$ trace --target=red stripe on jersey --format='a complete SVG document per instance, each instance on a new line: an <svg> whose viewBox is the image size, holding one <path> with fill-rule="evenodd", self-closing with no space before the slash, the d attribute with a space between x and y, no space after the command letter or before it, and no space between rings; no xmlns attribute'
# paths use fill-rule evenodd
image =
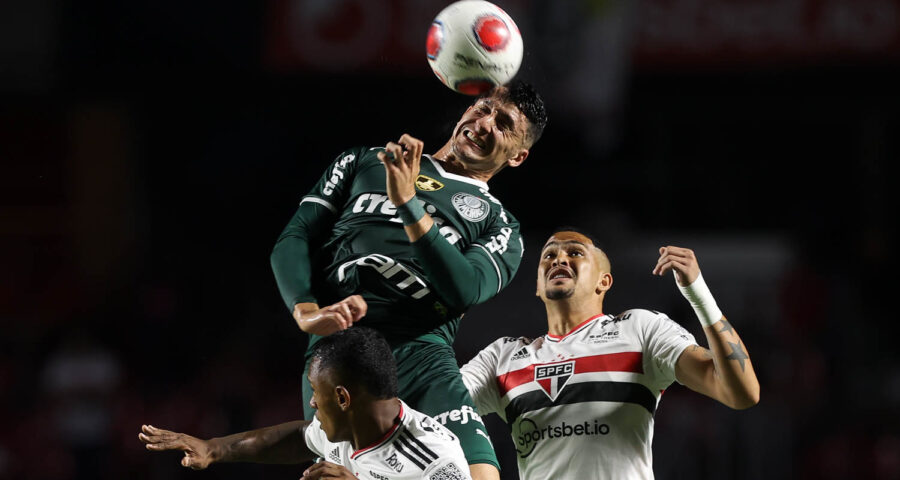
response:
<svg viewBox="0 0 900 480"><path fill-rule="evenodd" d="M576 358L574 374L600 372L618 372L643 373L642 352L621 352L615 353ZM536 366L549 365L562 362L552 362L543 364L529 365L528 367L506 373L497 377L501 397L515 387L534 381L534 370Z"/></svg>

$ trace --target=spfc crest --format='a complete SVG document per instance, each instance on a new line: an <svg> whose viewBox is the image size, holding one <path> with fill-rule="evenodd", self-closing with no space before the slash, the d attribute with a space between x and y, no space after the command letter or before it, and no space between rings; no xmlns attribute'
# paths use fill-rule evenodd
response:
<svg viewBox="0 0 900 480"><path fill-rule="evenodd" d="M555 401L557 397L573 374L575 365L575 360L566 362L535 366L534 373L534 379L551 400Z"/></svg>
<svg viewBox="0 0 900 480"><path fill-rule="evenodd" d="M486 201L482 199L467 193L460 192L452 196L451 201L455 209L466 219L473 222L477 222L486 218L490 210L490 206Z"/></svg>
<svg viewBox="0 0 900 480"><path fill-rule="evenodd" d="M416 179L415 184L417 189L423 191L436 191L442 189L444 186L444 184L425 175L420 174Z"/></svg>

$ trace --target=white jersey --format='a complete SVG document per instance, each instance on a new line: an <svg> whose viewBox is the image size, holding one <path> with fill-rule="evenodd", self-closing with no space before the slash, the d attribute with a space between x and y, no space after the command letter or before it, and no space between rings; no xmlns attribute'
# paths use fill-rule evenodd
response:
<svg viewBox="0 0 900 480"><path fill-rule="evenodd" d="M657 312L634 309L617 316L603 314L588 319L563 337L548 334L536 339L506 337L493 342L462 368L463 379L481 415L496 413L509 425L517 453L520 479L653 479L651 446L653 434L654 413L664 390L675 381L675 363L685 348L696 343L692 335L665 315Z"/></svg>
<svg viewBox="0 0 900 480"><path fill-rule="evenodd" d="M360 450L355 450L350 442L329 443L318 419L314 418L305 433L306 444L312 451L325 460L346 467L358 478L364 480L471 480L468 466L458 439L445 427L427 415L412 409L401 400L400 419L385 436L374 444Z"/></svg>

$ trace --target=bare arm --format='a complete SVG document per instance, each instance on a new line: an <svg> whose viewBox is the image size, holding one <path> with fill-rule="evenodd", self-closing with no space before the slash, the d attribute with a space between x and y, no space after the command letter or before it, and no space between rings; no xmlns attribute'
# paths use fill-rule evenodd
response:
<svg viewBox="0 0 900 480"><path fill-rule="evenodd" d="M298 420L255 430L233 434L228 436L204 440L188 435L157 428L149 425L142 425L142 431L138 436L148 450L156 451L179 450L186 453L181 462L183 466L198 470L206 468L213 463L234 462L243 462L285 464L294 464L311 460L316 456L306 445L304 435L305 429L311 422Z"/></svg>
<svg viewBox="0 0 900 480"><path fill-rule="evenodd" d="M704 309L695 305L695 310L703 323L707 323L704 330L710 349L697 346L689 347L683 352L676 363L675 374L679 381L691 389L708 396L734 409L746 409L759 403L760 387L747 350L735 329L721 313L712 301L713 309ZM670 270L674 272L678 285L684 290L701 287L705 288L705 283L698 285L694 282L703 282L697 260L692 250L673 246L660 248L660 257L652 273L663 276ZM702 318L713 310L718 318Z"/></svg>
<svg viewBox="0 0 900 480"><path fill-rule="evenodd" d="M298 303L294 306L293 317L301 330L306 333L324 336L346 329L363 318L367 312L367 302L359 295L352 295L332 305L320 308L318 304L309 302Z"/></svg>

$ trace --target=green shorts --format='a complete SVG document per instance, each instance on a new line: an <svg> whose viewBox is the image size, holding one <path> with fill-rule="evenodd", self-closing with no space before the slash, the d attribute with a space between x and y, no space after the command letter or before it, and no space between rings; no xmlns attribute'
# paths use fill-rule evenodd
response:
<svg viewBox="0 0 900 480"><path fill-rule="evenodd" d="M397 362L399 386L399 397L414 409L433 417L453 432L459 439L469 464L487 463L499 468L499 464L484 423L474 407L474 403L465 387L452 347L445 344L420 341L412 341L392 350ZM303 374L302 391L304 403L304 418L309 419L313 418L314 412L308 403L312 393L306 374Z"/></svg>

